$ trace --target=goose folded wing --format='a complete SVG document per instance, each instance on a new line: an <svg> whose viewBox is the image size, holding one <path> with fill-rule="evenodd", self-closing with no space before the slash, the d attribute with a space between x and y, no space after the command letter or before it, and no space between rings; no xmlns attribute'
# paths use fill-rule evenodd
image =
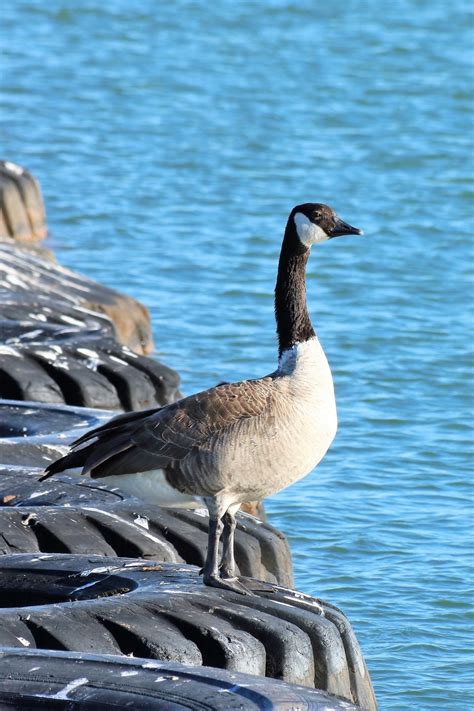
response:
<svg viewBox="0 0 474 711"><path fill-rule="evenodd" d="M100 477L166 468L177 464L186 457L208 449L217 438L223 437L228 430L238 422L261 415L269 407L272 392L270 381L266 379L257 381L246 381L222 385L186 398L162 409L140 422L135 421L128 426L126 432L117 433L115 439L118 448L113 452L113 442L108 443L109 450L105 450L105 441L103 456L93 455L96 462L90 469L91 477Z"/></svg>

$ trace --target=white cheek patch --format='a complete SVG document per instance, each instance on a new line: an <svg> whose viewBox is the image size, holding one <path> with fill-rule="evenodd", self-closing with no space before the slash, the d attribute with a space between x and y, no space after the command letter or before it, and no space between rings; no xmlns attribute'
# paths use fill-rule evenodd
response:
<svg viewBox="0 0 474 711"><path fill-rule="evenodd" d="M298 236L302 244L309 248L313 244L314 244L328 240L329 238L325 231L317 225L313 223L301 212L297 212L294 216L294 220Z"/></svg>

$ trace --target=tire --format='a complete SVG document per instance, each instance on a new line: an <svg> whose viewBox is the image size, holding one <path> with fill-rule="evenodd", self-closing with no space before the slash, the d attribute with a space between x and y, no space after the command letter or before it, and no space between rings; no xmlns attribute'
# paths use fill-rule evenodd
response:
<svg viewBox="0 0 474 711"><path fill-rule="evenodd" d="M24 333L27 344L31 333L46 331L50 340L56 330L60 345L68 340L68 334L72 334L72 340L81 340L84 348L92 335L83 327L84 322L92 324L97 336L111 336L135 353L142 356L151 352L153 348L150 319L147 308L136 300L91 280L14 244L0 243L0 271L5 274L4 283L5 294L0 309L2 319L4 309L11 310L11 305L17 305L18 314L16 327L20 341ZM13 183L4 180L0 173L0 195L13 197L16 189ZM43 335L42 344L47 339ZM98 323L102 329L97 329Z"/></svg>
<svg viewBox="0 0 474 711"><path fill-rule="evenodd" d="M109 656L33 650L6 650L0 653L0 703L3 708L32 709L73 709L77 711L86 711L129 708L150 711L254 711L274 709L297 709L301 711L355 711L358 707L320 691L269 679L228 672L207 667L193 668L174 662L165 662Z"/></svg>
<svg viewBox="0 0 474 711"><path fill-rule="evenodd" d="M14 400L0 400L0 466L19 467L18 474L30 467L44 468L47 464L65 453L68 444L87 430L105 423L111 416L112 412L93 409L68 407L61 405L47 405L36 402L25 402Z"/></svg>
<svg viewBox="0 0 474 711"><path fill-rule="evenodd" d="M341 611L327 603L287 589L244 579L256 594L247 596L203 586L196 568L184 565L147 563L129 559L71 555L11 555L0 558L0 644L9 647L126 655L221 668L229 671L262 675L321 689L367 709L376 709L376 702L363 656L349 623Z"/></svg>
<svg viewBox="0 0 474 711"><path fill-rule="evenodd" d="M19 553L85 553L110 556L125 556L150 560L203 565L207 542L208 516L205 510L170 509L153 506L115 490L109 490L91 481L72 476L63 475L38 483L42 470L3 466L0 471L0 555ZM241 574L288 586L293 584L291 556L286 539L279 531L247 514L238 514L235 542L236 561Z"/></svg>

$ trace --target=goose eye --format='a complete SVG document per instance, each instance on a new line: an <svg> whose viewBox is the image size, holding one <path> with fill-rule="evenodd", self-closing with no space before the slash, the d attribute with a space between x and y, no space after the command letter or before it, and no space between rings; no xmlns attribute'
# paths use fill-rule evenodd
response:
<svg viewBox="0 0 474 711"><path fill-rule="evenodd" d="M313 219L315 220L320 219L321 215L322 214L318 211L317 211L313 213Z"/></svg>

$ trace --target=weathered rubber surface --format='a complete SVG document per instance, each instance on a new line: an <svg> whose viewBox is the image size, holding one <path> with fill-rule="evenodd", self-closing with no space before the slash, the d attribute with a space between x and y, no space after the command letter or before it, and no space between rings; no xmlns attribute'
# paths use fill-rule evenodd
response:
<svg viewBox="0 0 474 711"><path fill-rule="evenodd" d="M205 509L194 510L161 508L121 493L117 490L109 490L92 481L73 476L61 475L43 482L37 482L42 470L0 466L0 555L31 552L54 553L86 553L110 556L118 555L157 561L184 562L202 567L207 544L208 515ZM238 514L235 542L236 561L241 574L288 586L293 584L291 556L286 538L276 529L247 514Z"/></svg>
<svg viewBox="0 0 474 711"><path fill-rule="evenodd" d="M244 582L255 591L253 597L203 586L196 567L164 563L147 563L124 558L111 560L104 557L64 555L11 555L0 558L0 645L4 646L128 655L222 668L231 671L263 675L328 691L367 709L376 709L372 687L360 648L349 623L341 611L329 604L294 591L244 578Z"/></svg>
<svg viewBox="0 0 474 711"><path fill-rule="evenodd" d="M16 321L17 335L13 332L10 338L26 341L32 331L47 332L49 338L58 332L61 340L65 340L66 336L82 330L84 321L94 324L101 324L103 336L111 332L121 344L142 355L151 352L153 345L148 309L131 297L122 294L58 265L14 244L0 243L0 291L1 299L0 318ZM38 340L45 341L45 335ZM88 339L92 334L84 334Z"/></svg>
<svg viewBox="0 0 474 711"><path fill-rule="evenodd" d="M141 321L135 314L133 300L116 294L114 303L105 288L76 275L65 277L61 268L22 253L14 247L0 245L0 398L56 403L99 408L133 410L172 402L179 397L179 377L175 371L152 359L136 353L132 349L144 350L147 337L140 335L142 328ZM108 299L117 314L114 323L104 314L91 310L92 306L108 311L103 304ZM117 343L116 336L127 345ZM117 328L117 317L123 325ZM106 296L99 294L102 288Z"/></svg>
<svg viewBox="0 0 474 711"><path fill-rule="evenodd" d="M40 443L67 443L80 436L84 432L105 422L111 417L113 413L96 409L76 408L59 405L45 405L35 402L24 402L0 400L0 439L14 439L18 444L25 438Z"/></svg>
<svg viewBox="0 0 474 711"><path fill-rule="evenodd" d="M86 710L128 708L146 711L244 711L296 710L301 711L356 711L358 707L320 691L269 679L205 667L193 668L174 662L151 661L113 656L8 649L0 652L0 703L4 708L35 709L40 708Z"/></svg>
<svg viewBox="0 0 474 711"><path fill-rule="evenodd" d="M12 345L0 346L0 398L5 399L34 401L49 404L68 404L74 406L125 411L145 409L174 402L179 396L179 378L175 372L166 366L152 359L137 355L124 346L120 346L116 341L103 337L92 344L83 341L80 335L77 341L57 344L42 333L38 333L38 340Z"/></svg>
<svg viewBox="0 0 474 711"><path fill-rule="evenodd" d="M49 298L53 315L59 315L61 304L72 305L92 312L99 318L104 315L113 322L115 333L119 341L140 353L149 353L153 347L148 310L133 298L122 294L48 260L44 260L24 249L6 243L0 245L0 269L4 274L5 281L4 290L23 295L27 306L30 299L34 302L40 295Z"/></svg>
<svg viewBox="0 0 474 711"><path fill-rule="evenodd" d="M0 394L1 398L125 410L142 409L172 402L179 397L179 377L175 371L153 359L139 355L115 340L112 325L108 319L54 298L49 299L30 293L4 295L0 284L0 338L4 339L0 347ZM0 280L2 270L0 245Z"/></svg>
<svg viewBox="0 0 474 711"><path fill-rule="evenodd" d="M26 169L9 161L0 161L0 239L6 239L17 240L21 242L33 242L43 239L47 232L45 211L40 189L36 180Z"/></svg>
<svg viewBox="0 0 474 711"><path fill-rule="evenodd" d="M24 467L44 467L67 451L67 445L86 431L101 424L110 419L112 412L95 409L77 408L60 405L46 405L35 402L25 402L10 400L0 400L0 464Z"/></svg>

